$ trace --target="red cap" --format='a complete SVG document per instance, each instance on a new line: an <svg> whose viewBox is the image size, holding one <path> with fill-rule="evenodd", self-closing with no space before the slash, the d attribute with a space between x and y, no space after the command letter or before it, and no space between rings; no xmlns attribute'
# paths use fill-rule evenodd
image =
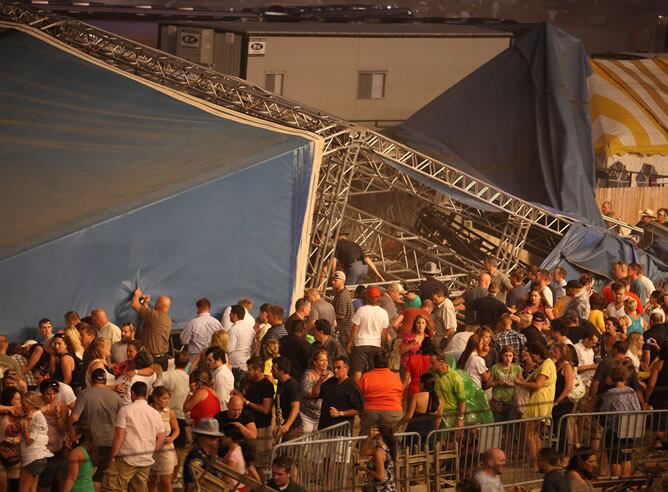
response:
<svg viewBox="0 0 668 492"><path fill-rule="evenodd" d="M379 288L375 287L368 287L366 293L369 299L376 299L381 297L381 293Z"/></svg>

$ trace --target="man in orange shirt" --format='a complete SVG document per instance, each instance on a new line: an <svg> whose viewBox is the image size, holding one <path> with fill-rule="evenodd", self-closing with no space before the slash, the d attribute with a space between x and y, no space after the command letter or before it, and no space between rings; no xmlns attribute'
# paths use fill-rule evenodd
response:
<svg viewBox="0 0 668 492"><path fill-rule="evenodd" d="M367 435L371 427L383 424L393 427L403 418L402 403L403 385L398 374L388 370L388 355L385 351L381 350L374 354L374 368L361 376L357 383L364 398L363 414L361 420L361 426L360 435Z"/></svg>

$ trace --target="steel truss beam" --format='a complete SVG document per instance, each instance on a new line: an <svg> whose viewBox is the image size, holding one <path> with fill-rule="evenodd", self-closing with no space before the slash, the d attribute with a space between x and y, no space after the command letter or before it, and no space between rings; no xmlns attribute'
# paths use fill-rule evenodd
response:
<svg viewBox="0 0 668 492"><path fill-rule="evenodd" d="M371 193L375 190L398 189L420 196L433 198L439 207L463 214L475 223L492 222L482 214L467 213L467 208L446 195L435 191L392 166L388 162L490 205L500 212L543 231L536 240L548 235L554 243L566 232L572 223L569 219L523 201L454 168L389 139L378 133L270 93L241 79L217 73L209 69L63 16L0 0L0 19L34 28L94 58L130 74L235 111L290 127L311 132L324 138L324 156L316 193L308 263L307 284L321 286L321 279L333 254L336 236L344 216L349 193ZM411 244L410 248L434 260L437 256L428 251L440 251L440 245ZM523 239L508 249L510 255L529 242L525 235ZM498 240L507 242L510 231L501 231ZM415 264L415 274L419 275L419 265Z"/></svg>
<svg viewBox="0 0 668 492"><path fill-rule="evenodd" d="M416 287L424 280L420 272L425 262L432 261L438 264L442 272L442 277L451 291L460 291L468 288L468 280L471 273L481 265L461 256L448 247L435 244L419 235L348 204L343 217L346 226L351 232L351 238L367 251L372 251L376 265L380 267L385 274L386 280L402 282L405 286Z"/></svg>

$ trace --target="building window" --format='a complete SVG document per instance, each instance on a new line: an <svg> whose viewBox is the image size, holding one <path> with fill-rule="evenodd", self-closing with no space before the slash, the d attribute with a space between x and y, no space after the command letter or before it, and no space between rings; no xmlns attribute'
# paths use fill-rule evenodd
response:
<svg viewBox="0 0 668 492"><path fill-rule="evenodd" d="M383 99L385 96L385 92L386 72L360 72L358 80L358 99Z"/></svg>
<svg viewBox="0 0 668 492"><path fill-rule="evenodd" d="M265 89L278 95L283 95L284 89L284 73L266 73L265 76Z"/></svg>

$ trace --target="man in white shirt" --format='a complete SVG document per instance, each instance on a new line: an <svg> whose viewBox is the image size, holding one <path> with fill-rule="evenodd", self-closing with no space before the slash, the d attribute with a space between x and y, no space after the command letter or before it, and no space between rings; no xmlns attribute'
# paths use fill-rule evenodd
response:
<svg viewBox="0 0 668 492"><path fill-rule="evenodd" d="M380 351L386 339L390 323L387 312L379 305L381 293L377 287L369 287L366 291L367 304L359 308L352 317L351 337L347 348L351 356L351 369L354 381L359 380L363 371L373 369L373 358L376 352Z"/></svg>
<svg viewBox="0 0 668 492"><path fill-rule="evenodd" d="M180 339L183 345L187 345L187 351L190 357L191 361L199 354L209 346L213 333L223 328L220 322L210 314L211 304L209 300L205 298L200 298L196 303L197 317L189 321L180 335Z"/></svg>
<svg viewBox="0 0 668 492"><path fill-rule="evenodd" d="M476 474L474 478L480 487L480 492L504 492L504 487L500 478L506 465L506 455L501 449L493 448L483 452L481 468Z"/></svg>
<svg viewBox="0 0 668 492"><path fill-rule="evenodd" d="M241 321L247 324L252 327L256 326L255 325L255 320L252 315L251 312L253 304L251 300L247 298L240 298L237 304L242 306L245 310L245 314ZM229 332L230 329L233 323L230 319L231 306L227 306L224 311L221 320L222 326L225 331Z"/></svg>
<svg viewBox="0 0 668 492"><path fill-rule="evenodd" d="M96 308L91 311L91 316L93 323L97 330L97 334L98 338L104 338L110 341L111 345L121 340L121 331L119 327L108 320L106 313L103 308Z"/></svg>
<svg viewBox="0 0 668 492"><path fill-rule="evenodd" d="M591 335L584 338L575 344L574 345L578 360L577 370L585 386L589 388L597 366L594 361L594 348L598 342L598 337L592 333Z"/></svg>
<svg viewBox="0 0 668 492"><path fill-rule="evenodd" d="M165 433L160 413L149 405L146 400L148 389L146 384L142 382L132 384L131 391L132 403L121 408L118 412L112 448L112 462L104 478L101 489L112 492L120 492L145 490L151 467L154 463L153 454L161 448L165 439Z"/></svg>
<svg viewBox="0 0 668 492"><path fill-rule="evenodd" d="M208 369L212 372L214 383L214 389L219 399L223 411L227 410L227 405L234 389L234 377L232 372L226 363L226 355L223 349L219 347L210 347L206 352L206 362Z"/></svg>
<svg viewBox="0 0 668 492"><path fill-rule="evenodd" d="M434 309L432 313L432 318L435 325L435 331L432 338L432 342L436 348L441 348L441 344L442 340L449 338L457 331L457 324L456 311L454 305L441 288L435 288L432 293L432 301L434 304Z"/></svg>
<svg viewBox="0 0 668 492"><path fill-rule="evenodd" d="M190 361L187 352L178 352L174 358L174 367L169 369L161 375L162 385L169 390L170 394L169 408L173 411L176 417L180 432L178 437L174 442L175 446L179 447L186 444L186 417L183 409L183 405L189 392L189 376L185 370Z"/></svg>
<svg viewBox="0 0 668 492"><path fill-rule="evenodd" d="M627 297L626 291L626 287L622 283L618 282L614 282L611 286L612 295L614 300L607 306L606 311L607 316L616 318L620 320L626 315L624 307L624 303Z"/></svg>
<svg viewBox="0 0 668 492"><path fill-rule="evenodd" d="M233 323L229 331L228 354L230 361L233 370L238 369L243 371L247 370L246 362L252 356L252 349L256 333L254 327L242 321L245 315L245 309L240 305L231 306L230 319Z"/></svg>

